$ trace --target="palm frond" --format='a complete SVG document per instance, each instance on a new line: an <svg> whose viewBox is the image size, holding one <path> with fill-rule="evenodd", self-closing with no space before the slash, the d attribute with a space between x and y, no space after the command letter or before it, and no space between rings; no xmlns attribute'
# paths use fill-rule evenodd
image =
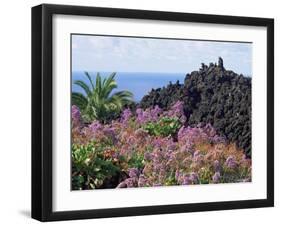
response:
<svg viewBox="0 0 281 226"><path fill-rule="evenodd" d="M79 110L83 110L87 107L88 101L87 99L83 94L75 92L72 92L72 105L75 105L79 107L81 109Z"/></svg>
<svg viewBox="0 0 281 226"><path fill-rule="evenodd" d="M105 83L102 85L107 86L109 86L107 85L113 81L116 81L114 80L116 73L117 72L114 72L110 74L106 80L105 79L103 83Z"/></svg>
<svg viewBox="0 0 281 226"><path fill-rule="evenodd" d="M111 74L110 74L108 78L104 79L103 84L103 90L102 95L104 98L108 98L113 89L117 88L118 87L117 84L116 80L114 79L116 74L115 72Z"/></svg>
<svg viewBox="0 0 281 226"><path fill-rule="evenodd" d="M91 92L92 93L89 87L84 81L80 80L76 80L75 82L74 80L74 84L80 86L85 92L87 96L91 96Z"/></svg>
<svg viewBox="0 0 281 226"><path fill-rule="evenodd" d="M96 84L94 92L100 95L102 89L101 78L100 74L98 73L97 72L96 79Z"/></svg>
<svg viewBox="0 0 281 226"><path fill-rule="evenodd" d="M90 82L91 86L92 86L92 90L96 89L95 88L93 81L90 75L86 70L85 73L85 74Z"/></svg>
<svg viewBox="0 0 281 226"><path fill-rule="evenodd" d="M115 96L121 99L122 99L122 100L127 102L128 101L132 101L133 99L133 93L132 93L129 91L124 90L124 91L115 92L112 96Z"/></svg>
<svg viewBox="0 0 281 226"><path fill-rule="evenodd" d="M107 105L108 105L112 108L110 109L114 109L116 111L120 111L122 108L123 104L123 100L117 96L111 96L107 101Z"/></svg>
<svg viewBox="0 0 281 226"><path fill-rule="evenodd" d="M103 89L102 95L104 98L108 98L113 90L118 87L116 82L114 79L111 83L107 83L106 87L105 85Z"/></svg>

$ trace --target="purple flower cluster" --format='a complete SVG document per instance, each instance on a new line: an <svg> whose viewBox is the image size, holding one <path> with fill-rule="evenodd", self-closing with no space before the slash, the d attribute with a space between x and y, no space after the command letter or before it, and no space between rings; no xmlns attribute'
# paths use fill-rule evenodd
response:
<svg viewBox="0 0 281 226"><path fill-rule="evenodd" d="M79 108L72 106L72 135L74 144L92 144L97 145L98 149L105 152L105 157L108 153L105 150L111 150L109 161L114 161L121 172L125 172L126 178L121 178L118 188L141 187L176 185L191 185L195 184L239 182L244 181L251 181L251 160L246 158L242 150L238 150L234 144L227 144L224 138L218 135L213 127L209 124L192 127L186 125L185 118L183 118L183 106L182 102L178 101L169 110L164 111L157 106L144 110L139 107L134 115L129 109L123 110L120 120L114 120L107 124L103 124L98 121L93 121L90 125L84 126ZM150 134L144 129L144 125L149 122L158 122L164 117L170 117L179 119L181 127L173 136L163 136Z"/></svg>
<svg viewBox="0 0 281 226"><path fill-rule="evenodd" d="M141 173L137 168L131 168L127 170L129 171L128 172L129 178L126 179L120 183L117 187L118 188L124 188L141 187L145 187L150 186L148 179L142 174Z"/></svg>
<svg viewBox="0 0 281 226"><path fill-rule="evenodd" d="M215 172L220 172L221 170L221 166L219 161L217 160L215 160L213 164Z"/></svg>
<svg viewBox="0 0 281 226"><path fill-rule="evenodd" d="M126 108L128 109L126 109L122 112L120 122L126 124L127 124L131 117L132 117L132 113L130 109Z"/></svg>
<svg viewBox="0 0 281 226"><path fill-rule="evenodd" d="M138 187L138 178L128 178L126 179L117 186L116 188L129 188Z"/></svg>
<svg viewBox="0 0 281 226"><path fill-rule="evenodd" d="M72 119L72 126L73 128L78 127L82 126L81 125L82 120L81 119L81 115L80 110L76 105L72 105L71 111Z"/></svg>
<svg viewBox="0 0 281 226"><path fill-rule="evenodd" d="M128 173L129 177L138 177L140 173L138 169L136 168L130 168L129 170L128 168Z"/></svg>
<svg viewBox="0 0 281 226"><path fill-rule="evenodd" d="M184 110L184 103L182 101L178 101L173 105L172 105L171 109L168 111L166 115L169 117L174 118L178 118L183 125L186 121L186 118Z"/></svg>
<svg viewBox="0 0 281 226"><path fill-rule="evenodd" d="M199 175L197 173L193 172L189 173L178 173L176 178L178 183L182 185L186 185L199 184Z"/></svg>
<svg viewBox="0 0 281 226"><path fill-rule="evenodd" d="M153 147L158 148L156 149L173 150L175 149L177 145L173 140L172 138L168 137L155 137L152 142Z"/></svg>
<svg viewBox="0 0 281 226"><path fill-rule="evenodd" d="M117 143L117 139L116 135L115 128L109 127L105 127L103 130L104 135L110 139L113 143L113 144Z"/></svg>
<svg viewBox="0 0 281 226"><path fill-rule="evenodd" d="M214 184L215 183L219 183L221 178L220 172L215 172L215 173L212 178Z"/></svg>
<svg viewBox="0 0 281 226"><path fill-rule="evenodd" d="M154 122L158 121L159 117L162 113L163 112L161 108L157 105L152 108L147 108L149 109L144 110L140 108L137 108L136 111L136 115L137 115L136 119L139 124L144 124L148 122Z"/></svg>
<svg viewBox="0 0 281 226"><path fill-rule="evenodd" d="M103 125L98 121L93 121L88 127L91 131L92 133L96 133L102 130L103 129Z"/></svg>
<svg viewBox="0 0 281 226"><path fill-rule="evenodd" d="M231 169L235 169L237 166L237 162L236 162L234 157L232 156L230 156L226 159L225 164L226 166Z"/></svg>
<svg viewBox="0 0 281 226"><path fill-rule="evenodd" d="M203 127L201 127L201 125L196 126L198 127L191 127L189 126L185 127L183 126L179 129L178 134L178 139L181 144L185 144L185 143L189 144L193 144L198 142L215 143L224 143L225 141L226 140L222 137L217 135L215 129L209 124L208 124Z"/></svg>

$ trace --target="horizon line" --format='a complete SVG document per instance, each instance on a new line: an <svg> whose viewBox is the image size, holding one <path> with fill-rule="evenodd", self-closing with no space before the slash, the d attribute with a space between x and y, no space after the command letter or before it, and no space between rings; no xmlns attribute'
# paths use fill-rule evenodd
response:
<svg viewBox="0 0 281 226"><path fill-rule="evenodd" d="M183 74L185 75L190 74L194 71L197 71L195 70L188 72L155 72L139 71L97 71L81 70L74 70L70 72L72 73L71 74L79 72L80 73L86 73L84 72L93 73L117 73L131 73L154 74ZM243 73L236 73L234 70L233 72L238 75L242 75L248 77L252 77L252 75Z"/></svg>
<svg viewBox="0 0 281 226"><path fill-rule="evenodd" d="M89 73L93 72L98 73L96 72L103 73L145 73L149 74L147 73L163 74L188 74L188 72L164 72L158 71L160 72L152 71L103 71L101 70L97 71L81 70L73 70L72 73L79 72L91 72Z"/></svg>

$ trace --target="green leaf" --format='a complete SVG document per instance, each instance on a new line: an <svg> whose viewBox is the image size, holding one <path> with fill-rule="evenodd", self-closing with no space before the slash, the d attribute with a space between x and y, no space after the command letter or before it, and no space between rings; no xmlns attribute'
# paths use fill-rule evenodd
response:
<svg viewBox="0 0 281 226"><path fill-rule="evenodd" d="M73 84L77 85L83 89L88 97L91 96L92 93L89 87L84 81L80 80L77 80L73 82L75 83Z"/></svg>

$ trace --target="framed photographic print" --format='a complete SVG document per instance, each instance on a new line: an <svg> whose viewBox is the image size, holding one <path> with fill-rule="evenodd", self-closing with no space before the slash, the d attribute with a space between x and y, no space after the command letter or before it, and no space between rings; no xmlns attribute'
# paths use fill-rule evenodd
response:
<svg viewBox="0 0 281 226"><path fill-rule="evenodd" d="M54 5L43 4L32 8L32 217L41 221L63 220L201 211L264 207L274 206L274 23L273 19L123 9Z"/></svg>

